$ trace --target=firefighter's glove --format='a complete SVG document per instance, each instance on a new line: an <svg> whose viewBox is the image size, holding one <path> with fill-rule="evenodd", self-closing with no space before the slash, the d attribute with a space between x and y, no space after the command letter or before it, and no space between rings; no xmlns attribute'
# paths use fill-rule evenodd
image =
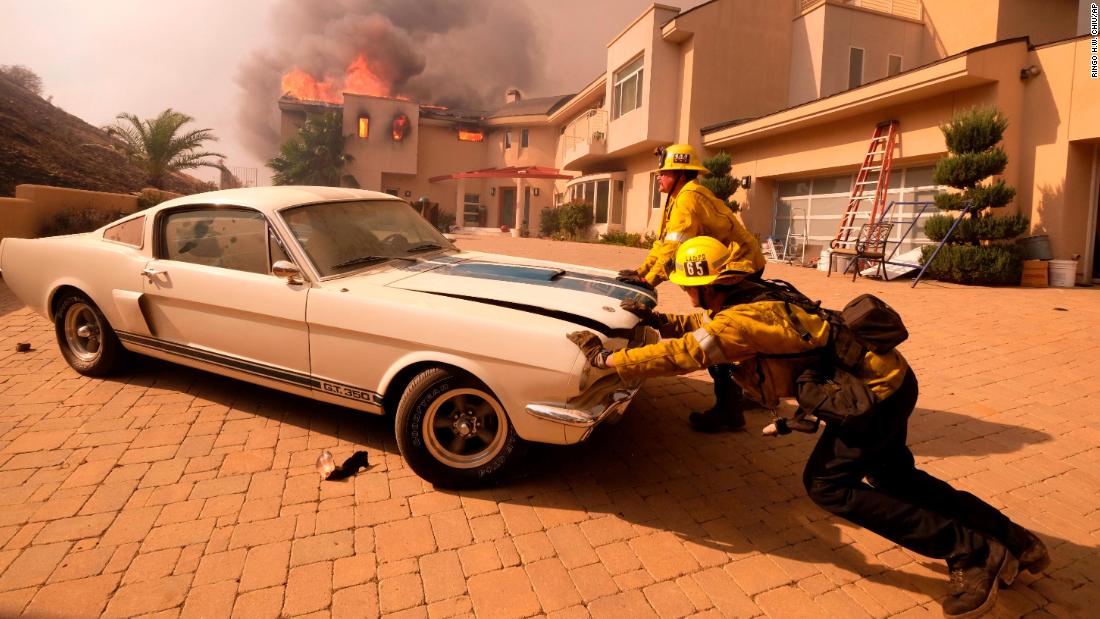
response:
<svg viewBox="0 0 1100 619"><path fill-rule="evenodd" d="M591 366L600 369L607 369L606 361L612 352L603 348L602 342L597 334L587 331L578 331L567 334L568 339L577 345L588 361Z"/></svg>
<svg viewBox="0 0 1100 619"><path fill-rule="evenodd" d="M655 328L659 326L659 318L650 306L639 302L631 297L623 300L620 304L621 308L633 314L639 318L641 323Z"/></svg>
<svg viewBox="0 0 1100 619"><path fill-rule="evenodd" d="M622 270L616 278L619 281L624 283L643 287L653 291L654 286L647 281L643 276L634 271L626 270Z"/></svg>

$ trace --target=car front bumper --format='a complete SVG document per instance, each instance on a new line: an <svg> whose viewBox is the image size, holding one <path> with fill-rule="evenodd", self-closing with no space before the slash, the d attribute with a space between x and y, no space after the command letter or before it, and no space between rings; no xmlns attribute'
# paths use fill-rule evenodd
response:
<svg viewBox="0 0 1100 619"><path fill-rule="evenodd" d="M605 421L622 415L640 388L640 383L632 386L624 386L609 393L603 397L600 403L583 409L561 404L541 403L531 403L525 406L526 413L538 419L556 423L565 427L568 444L585 440L596 426Z"/></svg>

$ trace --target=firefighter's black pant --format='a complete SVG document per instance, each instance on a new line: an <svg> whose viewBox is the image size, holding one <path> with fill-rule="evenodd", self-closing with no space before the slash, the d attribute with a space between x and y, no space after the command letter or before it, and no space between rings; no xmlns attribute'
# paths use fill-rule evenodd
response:
<svg viewBox="0 0 1100 619"><path fill-rule="evenodd" d="M734 366L730 364L718 364L707 367L708 371L713 380L715 396L714 410L720 413L729 412L742 409L743 392L741 387L732 378L732 370Z"/></svg>
<svg viewBox="0 0 1100 619"><path fill-rule="evenodd" d="M918 382L910 369L900 389L877 405L869 428L855 436L827 425L806 465L803 480L810 498L827 511L872 531L908 549L926 556L947 560L949 565L965 565L984 560L988 552L988 538L999 540L1018 556L1027 545L1026 532L995 508L968 492L961 491L915 467L914 457L906 445L907 423L917 400Z"/></svg>

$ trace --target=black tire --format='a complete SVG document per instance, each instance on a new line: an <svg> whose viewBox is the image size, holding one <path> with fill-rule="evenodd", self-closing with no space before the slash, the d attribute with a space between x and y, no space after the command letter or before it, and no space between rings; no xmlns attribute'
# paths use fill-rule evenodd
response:
<svg viewBox="0 0 1100 619"><path fill-rule="evenodd" d="M109 375L121 365L125 353L115 333L98 307L83 294L73 293L68 295L62 300L54 317L55 333L62 355L72 368L83 375L98 377Z"/></svg>
<svg viewBox="0 0 1100 619"><path fill-rule="evenodd" d="M517 435L497 398L479 381L467 375L441 368L432 368L419 373L408 385L399 402L395 422L397 443L405 460L414 472L436 486L444 488L468 488L488 485L498 480L521 456L525 444Z"/></svg>

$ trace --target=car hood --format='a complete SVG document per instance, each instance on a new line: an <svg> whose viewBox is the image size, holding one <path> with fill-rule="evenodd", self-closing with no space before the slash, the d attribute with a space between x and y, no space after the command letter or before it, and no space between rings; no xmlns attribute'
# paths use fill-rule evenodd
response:
<svg viewBox="0 0 1100 619"><path fill-rule="evenodd" d="M651 307L657 304L655 293L645 288L616 281L614 272L572 265L475 252L464 252L459 254L437 256L399 267L407 276L390 281L387 286L506 307L569 321L611 335L621 329L630 329L636 325L637 318L620 307L620 301L630 298Z"/></svg>

